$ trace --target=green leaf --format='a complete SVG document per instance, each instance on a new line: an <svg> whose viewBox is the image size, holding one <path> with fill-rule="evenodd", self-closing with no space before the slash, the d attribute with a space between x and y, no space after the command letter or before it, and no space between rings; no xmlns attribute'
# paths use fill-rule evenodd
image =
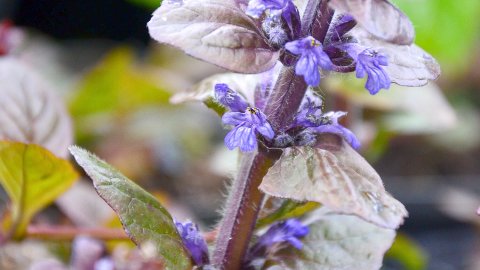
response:
<svg viewBox="0 0 480 270"><path fill-rule="evenodd" d="M124 176L105 162L85 150L72 146L70 151L78 163L87 173L92 179L95 187L98 193L113 209L119 217L125 230L129 236L136 244L141 246L148 245L153 245L156 249L157 254L163 259L167 269L191 269L191 260L189 254L185 249L171 216L165 208L150 194Z"/></svg>
<svg viewBox="0 0 480 270"><path fill-rule="evenodd" d="M71 186L78 176L74 169L68 161L58 158L47 150L37 145L6 141L0 141L0 182L9 196L12 202L10 231L13 237L18 239L23 236L30 221L36 213L51 203Z"/></svg>
<svg viewBox="0 0 480 270"><path fill-rule="evenodd" d="M427 263L428 260L424 250L423 251L419 245L405 235L399 234L396 238L392 246L387 253L386 257L396 260L402 264L406 270L421 270L426 269Z"/></svg>
<svg viewBox="0 0 480 270"><path fill-rule="evenodd" d="M285 200L282 204L277 210L270 214L258 220L256 227L259 228L266 226L274 222L283 220L291 218L300 217L307 213L316 209L322 205L316 202L298 202L290 200Z"/></svg>
<svg viewBox="0 0 480 270"><path fill-rule="evenodd" d="M135 66L134 60L135 60L133 51L125 46L112 51L91 71L86 76L80 85L78 90L70 103L70 110L75 118L84 117L102 113L111 113L122 114L130 112L146 106L150 106L160 104L167 104L170 97L170 93L156 83L152 74L138 66Z"/></svg>
<svg viewBox="0 0 480 270"><path fill-rule="evenodd" d="M338 215L323 215L321 218L309 226L310 232L302 241L304 245L302 249L298 250L292 248L274 256L280 259L270 264L269 270L277 270L281 269L288 270L298 269L307 270L342 270L346 269L365 270L372 270L379 269L382 264L383 255L393 242L395 235L395 230L381 228L364 221L354 216Z"/></svg>
<svg viewBox="0 0 480 270"><path fill-rule="evenodd" d="M138 6L143 7L150 10L153 10L161 5L162 1L160 0L126 0L126 1Z"/></svg>
<svg viewBox="0 0 480 270"><path fill-rule="evenodd" d="M474 50L480 36L478 31L479 25L477 18L480 16L480 1L474 0L459 0L455 1L447 0L424 0L420 1L404 0L395 0L394 2L409 16L415 26L416 34L416 43L434 56L441 64L445 75L449 74L454 75L465 71L470 65L465 64Z"/></svg>

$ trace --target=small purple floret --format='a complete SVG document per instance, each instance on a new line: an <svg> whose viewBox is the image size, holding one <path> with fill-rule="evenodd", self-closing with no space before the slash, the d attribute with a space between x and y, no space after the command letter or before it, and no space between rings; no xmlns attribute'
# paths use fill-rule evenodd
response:
<svg viewBox="0 0 480 270"><path fill-rule="evenodd" d="M356 78L363 78L368 75L367 81L365 86L368 91L373 95L377 93L382 89L390 89L391 81L388 75L382 66L388 66L388 60L386 56L371 49L367 49L358 55L357 61L356 72Z"/></svg>
<svg viewBox="0 0 480 270"><path fill-rule="evenodd" d="M178 232L182 239L184 245L188 250L197 266L205 265L209 263L208 248L206 243L199 230L197 225L189 221L183 223L175 222L176 227Z"/></svg>
<svg viewBox="0 0 480 270"><path fill-rule="evenodd" d="M265 247L271 246L278 243L283 243L287 242L297 249L301 249L303 246L302 242L298 239L305 237L309 232L309 228L301 223L298 219L288 219L288 220L281 222L275 224L271 226L265 234L261 236L258 242L258 245L267 246Z"/></svg>
<svg viewBox="0 0 480 270"><path fill-rule="evenodd" d="M346 115L346 112L329 112L322 115L323 124L316 127L312 127L307 130L312 130L318 133L332 133L337 134L343 137L354 149L358 149L361 145L355 134L345 127L338 123L338 119Z"/></svg>
<svg viewBox="0 0 480 270"><path fill-rule="evenodd" d="M223 115L222 120L225 125L231 125L235 127L226 135L224 142L226 146L231 150L237 147L239 147L242 152L248 152L256 150L258 145L256 135L257 133L261 134L265 138L269 140L273 139L274 136L274 132L271 126L268 122L265 115L257 108L248 107L244 112L228 112Z"/></svg>
<svg viewBox="0 0 480 270"><path fill-rule="evenodd" d="M365 48L359 45L355 44L349 44L342 47L346 50L346 51L356 62L356 78L363 78L368 75L365 87L372 95L378 93L382 89L390 89L391 81L387 73L383 67L388 66L388 60L387 56L374 50L370 48Z"/></svg>
<svg viewBox="0 0 480 270"><path fill-rule="evenodd" d="M301 56L296 64L295 69L297 75L303 75L305 80L307 84L313 86L317 86L320 82L320 75L319 68L326 70L331 70L333 64L327 54L323 51L323 47L321 43L312 37L310 36L305 38L286 43L285 48L292 53Z"/></svg>
<svg viewBox="0 0 480 270"><path fill-rule="evenodd" d="M245 264L249 264L259 258L265 258L267 254L277 249L285 246L285 244L290 245L297 249L302 249L303 243L299 240L309 234L309 228L301 223L298 219L293 218L280 222L274 224L258 239L257 243L250 248L247 254Z"/></svg>
<svg viewBox="0 0 480 270"><path fill-rule="evenodd" d="M242 96L241 96L235 91L229 88L230 87L226 84L216 84L215 87L215 98L218 102L232 111L237 112L243 112L247 109L248 105L248 104Z"/></svg>
<svg viewBox="0 0 480 270"><path fill-rule="evenodd" d="M300 126L303 127L310 127L319 125L318 120L321 116L322 102L318 97L314 96L306 96L303 101L301 108L298 112L294 120L293 126L296 127Z"/></svg>

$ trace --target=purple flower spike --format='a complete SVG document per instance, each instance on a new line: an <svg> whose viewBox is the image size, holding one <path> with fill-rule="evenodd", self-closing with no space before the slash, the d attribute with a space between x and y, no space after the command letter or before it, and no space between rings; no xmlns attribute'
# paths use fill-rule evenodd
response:
<svg viewBox="0 0 480 270"><path fill-rule="evenodd" d="M316 127L308 128L318 133L332 133L337 134L343 137L354 149L358 149L361 145L355 134L348 129L338 123L338 119L346 115L346 112L329 112L322 115L323 124Z"/></svg>
<svg viewBox="0 0 480 270"><path fill-rule="evenodd" d="M226 146L231 150L237 147L239 147L242 152L249 152L257 149L257 141L256 134L259 133L269 140L273 139L274 135L274 131L268 122L265 115L257 108L248 107L244 113L238 112L228 112L223 115L222 120L225 125L231 125L235 127L226 135L224 142Z"/></svg>
<svg viewBox="0 0 480 270"><path fill-rule="evenodd" d="M183 223L175 222L176 227L178 232L182 239L184 245L190 253L196 265L200 266L205 265L209 263L208 251L208 247L199 230L197 225L189 221Z"/></svg>
<svg viewBox="0 0 480 270"><path fill-rule="evenodd" d="M247 109L248 105L248 104L243 97L238 94L237 92L229 88L227 84L216 84L215 87L215 99L224 106L228 108L232 111L239 112L243 112Z"/></svg>
<svg viewBox="0 0 480 270"><path fill-rule="evenodd" d="M305 38L286 43L285 48L292 53L296 55L300 55L300 58L297 63L295 69L297 75L303 75L305 80L307 84L313 86L317 86L320 82L320 77L319 68L326 70L330 70L332 67L332 63L330 59L327 54L323 51L323 47L321 43L310 36Z"/></svg>

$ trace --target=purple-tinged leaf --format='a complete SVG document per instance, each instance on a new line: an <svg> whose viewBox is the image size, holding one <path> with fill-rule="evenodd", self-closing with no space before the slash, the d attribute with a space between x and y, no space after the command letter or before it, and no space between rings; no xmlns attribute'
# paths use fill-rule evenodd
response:
<svg viewBox="0 0 480 270"><path fill-rule="evenodd" d="M73 135L70 117L61 101L50 89L41 78L26 66L14 58L4 57L0 59L0 139L16 141L41 145L60 157L66 157L68 153L67 147L73 142Z"/></svg>
<svg viewBox="0 0 480 270"><path fill-rule="evenodd" d="M258 29L255 22L243 12L233 0L189 0L179 4L165 2L154 13L152 18L148 24L149 31L152 38L162 43L166 43L183 50L189 55L233 71L243 73L257 73L265 71L274 66L278 58L279 54L271 49Z"/></svg>
<svg viewBox="0 0 480 270"><path fill-rule="evenodd" d="M320 203L328 208L333 212L338 213L357 215L365 220L386 228L397 228L403 223L403 219L407 216L407 211L403 205L386 192L381 179L374 169L354 150L341 138L332 134L323 134L318 137L318 142L315 148L303 147L289 148L285 149L280 159L271 167L259 188L268 195L300 201L314 201Z"/></svg>
<svg viewBox="0 0 480 270"><path fill-rule="evenodd" d="M384 54L388 57L388 66L383 67L389 76L392 82L404 86L414 87L426 85L429 80L435 80L441 73L440 67L436 60L429 54L415 44L409 45L396 45L377 39L362 29L357 27L351 31L352 36L356 38L361 45L372 48Z"/></svg>
<svg viewBox="0 0 480 270"><path fill-rule="evenodd" d="M384 254L391 246L395 237L395 230L381 228L360 219L354 216L326 214L316 218L316 220L309 225L309 233L302 240L303 246L301 250L291 248L272 256L272 264L267 270L291 270L295 269L310 270L324 269L325 270L343 270L347 269L366 270L376 270L381 268Z"/></svg>
<svg viewBox="0 0 480 270"><path fill-rule="evenodd" d="M70 151L78 163L87 173L92 179L95 187L99 195L109 204L119 217L126 232L134 242L142 247L152 247L156 255L160 257L165 264L165 269L191 269L192 265L191 258L184 246L172 218L166 209L150 194L134 183L112 167L92 154L78 147L69 147Z"/></svg>
<svg viewBox="0 0 480 270"><path fill-rule="evenodd" d="M387 0L330 0L330 6L340 12L350 13L360 25L373 35L383 40L397 44L406 45L412 44L414 39L415 33L413 25L407 16L401 11Z"/></svg>
<svg viewBox="0 0 480 270"><path fill-rule="evenodd" d="M214 75L199 82L187 91L176 94L170 99L171 103L176 104L197 101L204 102L208 107L212 107L210 101L213 101L214 97L215 84L227 84L231 89L236 91L244 97L248 103L257 107L262 108L262 98L265 98L269 91L273 88L273 84L278 76L282 65L278 62L271 70L258 74L249 74L227 73ZM263 93L266 95L262 97Z"/></svg>

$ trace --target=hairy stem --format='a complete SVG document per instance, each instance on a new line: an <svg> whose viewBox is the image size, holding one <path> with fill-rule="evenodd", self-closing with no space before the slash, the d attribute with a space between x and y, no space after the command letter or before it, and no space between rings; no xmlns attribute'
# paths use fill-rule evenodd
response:
<svg viewBox="0 0 480 270"><path fill-rule="evenodd" d="M257 153L245 154L242 158L242 162L225 207L225 212L220 227L213 257L213 264L223 270L236 270L241 269L244 257L250 241L264 195L258 188L268 170L280 156L281 152L260 147ZM274 88L265 107L265 113L276 132L281 131L290 124L301 103L307 87L302 77L296 75L293 67L284 67L281 72ZM323 43L333 13L328 7L328 0L309 0L305 13L302 19L302 36L311 35Z"/></svg>
<svg viewBox="0 0 480 270"><path fill-rule="evenodd" d="M230 195L226 205L225 215L220 227L218 235L216 249L213 256L213 261L214 265L219 266L223 269L240 269L258 214L264 194L258 188L263 178L269 169L280 156L280 151L269 151L262 146L257 153L251 153L245 154L242 158L238 176L234 181Z"/></svg>

